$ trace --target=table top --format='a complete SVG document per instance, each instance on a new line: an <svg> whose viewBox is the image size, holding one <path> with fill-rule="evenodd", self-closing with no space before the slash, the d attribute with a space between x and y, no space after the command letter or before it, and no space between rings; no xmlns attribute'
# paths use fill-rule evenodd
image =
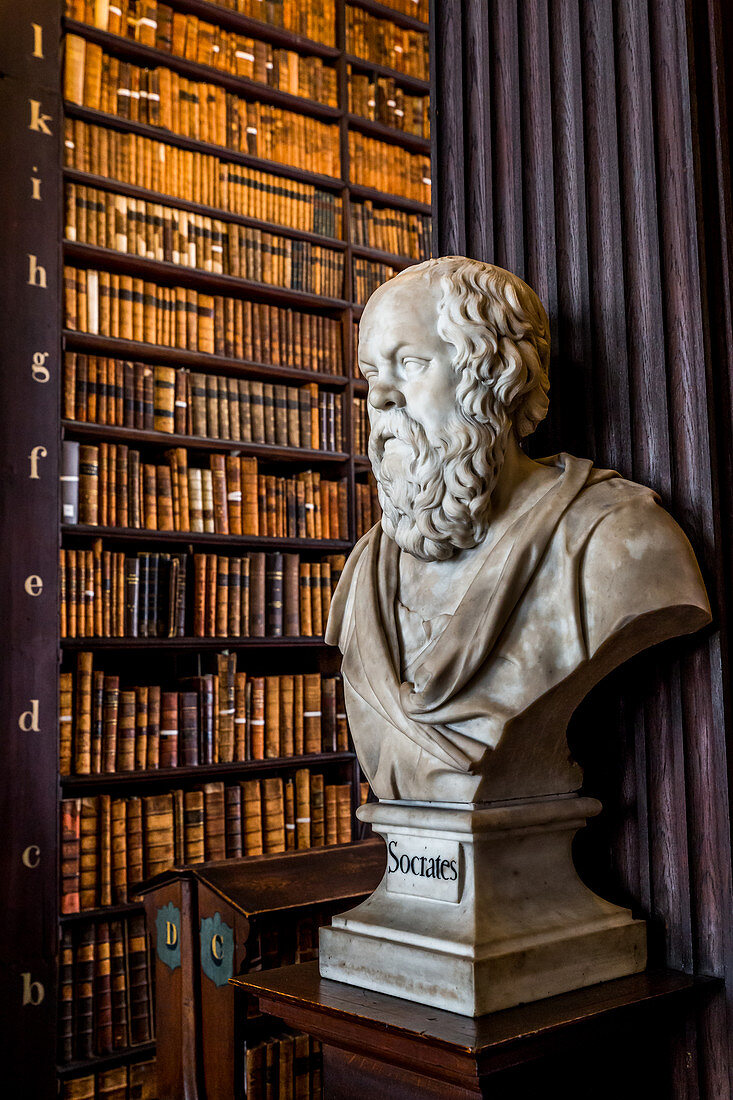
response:
<svg viewBox="0 0 733 1100"><path fill-rule="evenodd" d="M318 1022L318 1033L325 1042L331 1032L336 1039L346 1031L369 1031L430 1047L450 1049L457 1055L477 1057L507 1048L556 1037L581 1023L597 1022L637 1010L660 1008L711 990L719 984L717 979L697 977L674 971L650 971L596 985L476 1018L471 1018L320 977L317 961L234 977L230 982L238 988L259 997L262 1010L290 1021L296 1013L305 1031L309 1020Z"/></svg>

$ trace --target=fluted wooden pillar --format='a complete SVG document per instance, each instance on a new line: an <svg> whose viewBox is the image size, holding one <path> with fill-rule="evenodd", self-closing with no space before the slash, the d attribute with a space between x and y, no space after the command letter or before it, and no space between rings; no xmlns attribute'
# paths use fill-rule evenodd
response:
<svg viewBox="0 0 733 1100"><path fill-rule="evenodd" d="M569 450L655 488L695 546L716 616L708 632L639 657L598 689L572 721L570 743L586 769L586 787L605 801L606 814L579 844L578 858L594 888L631 905L650 920L652 960L674 968L726 977L728 992L716 998L701 1018L675 1037L670 1056L670 1096L714 1100L733 1095L733 928L729 785L732 731L729 658L733 556L731 280L732 260L728 100L732 89L733 14L721 0L433 0L433 166L436 254L462 253L509 267L535 287L549 310L553 342L550 416L532 444L536 453Z"/></svg>

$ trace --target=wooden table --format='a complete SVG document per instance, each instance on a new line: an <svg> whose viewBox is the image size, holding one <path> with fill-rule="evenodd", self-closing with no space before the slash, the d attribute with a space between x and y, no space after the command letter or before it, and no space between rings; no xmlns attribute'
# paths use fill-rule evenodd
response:
<svg viewBox="0 0 733 1100"><path fill-rule="evenodd" d="M474 1019L321 978L316 961L231 979L236 987L258 996L261 1010L322 1041L324 1058L324 1096L329 1100L414 1100L419 1097L447 1100L554 1097L595 1100L599 1098L659 1100L672 1095L668 1079L667 1039L720 983L671 971L647 972Z"/></svg>

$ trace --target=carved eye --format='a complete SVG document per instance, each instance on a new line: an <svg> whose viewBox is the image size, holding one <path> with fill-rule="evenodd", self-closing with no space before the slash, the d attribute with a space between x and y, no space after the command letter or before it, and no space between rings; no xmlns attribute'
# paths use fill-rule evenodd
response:
<svg viewBox="0 0 733 1100"><path fill-rule="evenodd" d="M417 374L424 370L429 365L429 361L430 360L412 356L403 358L402 363L404 371L407 376Z"/></svg>

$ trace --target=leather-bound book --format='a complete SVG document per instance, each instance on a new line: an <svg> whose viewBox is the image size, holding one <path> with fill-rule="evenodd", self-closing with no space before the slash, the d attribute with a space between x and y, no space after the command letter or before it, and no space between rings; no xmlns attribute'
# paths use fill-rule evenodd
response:
<svg viewBox="0 0 733 1100"><path fill-rule="evenodd" d="M180 763L184 766L193 766L199 763L198 747L199 743L198 716L198 696L196 692L180 692L178 696L179 702L179 721Z"/></svg>
<svg viewBox="0 0 733 1100"><path fill-rule="evenodd" d="M124 690L119 692L119 705L118 709L116 771L126 772L134 770L135 764L135 690Z"/></svg>
<svg viewBox="0 0 733 1100"><path fill-rule="evenodd" d="M113 1046L116 1051L125 1050L129 1045L129 1014L127 960L124 923L118 920L110 921L110 944L112 1003Z"/></svg>
<svg viewBox="0 0 733 1100"><path fill-rule="evenodd" d="M103 1069L99 1071L97 1079L97 1089L96 1096L97 1100L126 1100L128 1093L128 1069L126 1065L109 1069Z"/></svg>
<svg viewBox="0 0 733 1100"><path fill-rule="evenodd" d="M204 837L204 794L202 790L186 790L184 794L184 860L187 864L192 863L203 862L205 858Z"/></svg>
<svg viewBox="0 0 733 1100"><path fill-rule="evenodd" d="M311 774L310 782L311 790L311 842L313 847L319 847L326 844L325 804L325 787L323 774Z"/></svg>
<svg viewBox="0 0 733 1100"><path fill-rule="evenodd" d="M292 850L297 847L296 826L295 791L294 779L290 778L285 781L284 788L285 822L285 834L286 850Z"/></svg>
<svg viewBox="0 0 733 1100"><path fill-rule="evenodd" d="M234 654L229 653L217 654L218 690L218 763L225 763L233 762L235 758L235 678L236 658Z"/></svg>
<svg viewBox="0 0 733 1100"><path fill-rule="evenodd" d="M218 413L219 421L219 427L218 438L227 440L232 438L229 416L228 379L224 377L219 377L215 380L217 387Z"/></svg>
<svg viewBox="0 0 733 1100"><path fill-rule="evenodd" d="M64 440L62 444L60 469L61 499L61 522L68 524L77 524L79 520L79 482L80 444L74 441Z"/></svg>
<svg viewBox="0 0 733 1100"><path fill-rule="evenodd" d="M227 455L226 460L226 489L228 524L229 532L234 535L242 535L242 496L241 473L241 461L238 455Z"/></svg>
<svg viewBox="0 0 733 1100"><path fill-rule="evenodd" d="M211 454L210 461L213 495L214 529L217 534L229 534L228 511L226 467L226 460L223 454Z"/></svg>
<svg viewBox="0 0 733 1100"><path fill-rule="evenodd" d="M321 683L322 734L322 751L337 751L338 744L337 731L337 717L336 680L332 677L323 677Z"/></svg>
<svg viewBox="0 0 733 1100"><path fill-rule="evenodd" d="M73 674L69 672L62 672L59 676L59 769L61 776L70 775L72 771L74 730L73 717Z"/></svg>
<svg viewBox="0 0 733 1100"><path fill-rule="evenodd" d="M226 843L226 858L237 858L243 855L242 837L242 793L240 785L228 785L225 790L225 821Z"/></svg>
<svg viewBox="0 0 733 1100"><path fill-rule="evenodd" d="M128 447L121 444L116 447L116 466L115 515L115 525L121 527L128 527Z"/></svg>
<svg viewBox="0 0 733 1100"><path fill-rule="evenodd" d="M171 473L169 467L161 465L156 467L156 485L158 529L162 531L171 531L175 529L174 518Z"/></svg>
<svg viewBox="0 0 733 1100"><path fill-rule="evenodd" d="M249 683L250 695L250 711L248 723L250 738L250 758L256 760L265 759L266 697L266 677L250 677Z"/></svg>
<svg viewBox="0 0 733 1100"><path fill-rule="evenodd" d="M221 438L219 430L218 387L217 376L205 375L206 389L207 429L207 435L211 438Z"/></svg>
<svg viewBox="0 0 733 1100"><path fill-rule="evenodd" d="M174 837L173 796L168 794L143 797L143 818L145 869L146 877L150 877L172 866L174 862Z"/></svg>
<svg viewBox="0 0 733 1100"><path fill-rule="evenodd" d="M242 797L243 839L243 854L246 856L263 854L264 846L262 812L262 798L261 781L256 779L241 781Z"/></svg>
<svg viewBox="0 0 733 1100"><path fill-rule="evenodd" d="M142 799L137 796L131 796L127 801L126 817L127 821L128 891L134 891L134 887L143 881L144 875L143 833L142 812Z"/></svg>
<svg viewBox="0 0 733 1100"><path fill-rule="evenodd" d="M57 1027L57 1057L61 1064L71 1062L74 1055L74 957L71 927L62 928L58 964Z"/></svg>
<svg viewBox="0 0 733 1100"><path fill-rule="evenodd" d="M77 913L80 909L80 841L81 807L80 799L62 799L60 813L61 838L60 853L61 897L60 908L62 914Z"/></svg>
<svg viewBox="0 0 733 1100"><path fill-rule="evenodd" d="M144 463L142 469L143 493L143 507L144 527L149 530L158 530L157 490L157 480L156 467L149 463Z"/></svg>
<svg viewBox="0 0 733 1100"><path fill-rule="evenodd" d="M111 800L109 795L101 793L98 797L99 860L98 906L108 906L112 904L111 873Z"/></svg>
<svg viewBox="0 0 733 1100"><path fill-rule="evenodd" d="M129 917L127 924L127 945L130 1011L130 1043L134 1045L150 1041L152 1031L151 1024L151 989L145 918L142 914L135 914Z"/></svg>
<svg viewBox="0 0 733 1100"><path fill-rule="evenodd" d="M95 924L82 925L78 934L74 959L74 1008L75 1058L87 1060L94 1056L94 978L95 956Z"/></svg>
<svg viewBox="0 0 733 1100"><path fill-rule="evenodd" d="M337 821L337 839L339 844L351 843L352 837L352 789L350 783L336 785Z"/></svg>
<svg viewBox="0 0 733 1100"><path fill-rule="evenodd" d="M303 678L304 684L304 750L306 754L320 753L322 749L322 722L321 699L321 677L319 673L305 674Z"/></svg>
<svg viewBox="0 0 733 1100"><path fill-rule="evenodd" d="M91 770L91 733L92 711L92 668L93 656L91 652L80 652L77 657L75 734L75 751L74 770L77 775L89 774Z"/></svg>
<svg viewBox="0 0 733 1100"><path fill-rule="evenodd" d="M240 472L242 503L242 525L241 534L246 535L257 535L264 532L260 527L259 483L257 459L252 457L241 457L240 462Z"/></svg>
<svg viewBox="0 0 733 1100"><path fill-rule="evenodd" d="M248 555L249 563L249 636L256 637L265 637L266 609L266 585L265 581L266 571L266 555L262 552L254 552Z"/></svg>
<svg viewBox="0 0 733 1100"><path fill-rule="evenodd" d="M194 554L194 600L193 633L195 637L205 637L206 613L207 579L207 563L205 554Z"/></svg>
<svg viewBox="0 0 733 1100"><path fill-rule="evenodd" d="M159 767L164 768L176 767L178 763L178 744L179 738L178 717L178 692L161 692L161 722L159 738Z"/></svg>
<svg viewBox="0 0 733 1100"><path fill-rule="evenodd" d="M233 556L229 561L228 584L228 618L225 633L230 637L241 637L241 559Z"/></svg>
<svg viewBox="0 0 733 1100"><path fill-rule="evenodd" d="M226 637L228 628L229 578L229 558L223 555L213 556L216 564L216 585L214 597L215 611L213 627L211 631L212 636Z"/></svg>
<svg viewBox="0 0 733 1100"><path fill-rule="evenodd" d="M279 682L279 701L280 727L279 750L281 756L288 757L292 756L294 751L294 677L290 675L282 675L277 678Z"/></svg>
<svg viewBox="0 0 733 1100"><path fill-rule="evenodd" d="M300 631L301 636L306 637L313 636L312 602L311 595L311 563L300 560L299 568L299 609Z"/></svg>
<svg viewBox="0 0 733 1100"><path fill-rule="evenodd" d="M263 383L256 380L250 380L249 385L250 396L251 440L255 443L262 444L267 443L265 427L264 392Z"/></svg>
<svg viewBox="0 0 733 1100"><path fill-rule="evenodd" d="M251 635L250 604L250 575L251 563L249 555L240 559L240 636L246 637Z"/></svg>
<svg viewBox="0 0 733 1100"><path fill-rule="evenodd" d="M275 439L276 445L285 447L289 445L288 416L288 389L285 385L279 384L273 386L274 392L274 405Z"/></svg>
<svg viewBox="0 0 733 1100"><path fill-rule="evenodd" d="M149 690L147 686L137 686L135 690L135 755L134 764L135 770L144 770L147 764L148 718L148 704Z"/></svg>
<svg viewBox="0 0 733 1100"><path fill-rule="evenodd" d="M154 430L173 434L175 430L175 407L176 369L157 365L153 370L154 382Z"/></svg>
<svg viewBox="0 0 733 1100"><path fill-rule="evenodd" d="M110 1053L113 1049L112 1001L111 980L111 950L109 925L107 921L99 921L96 926L94 993L94 1030L95 1038L94 1045L95 1053L101 1055Z"/></svg>
<svg viewBox="0 0 733 1100"><path fill-rule="evenodd" d="M295 773L296 825L296 848L309 848L311 844L311 802L310 773L308 769L302 768Z"/></svg>
<svg viewBox="0 0 733 1100"><path fill-rule="evenodd" d="M142 474L140 460L140 452L130 449L128 453L128 525L132 528L139 528L143 526Z"/></svg>
<svg viewBox="0 0 733 1100"><path fill-rule="evenodd" d="M203 494L202 471L197 468L192 468L188 470L189 498L189 518L191 531L200 533L204 531L203 508Z"/></svg>
<svg viewBox="0 0 733 1100"><path fill-rule="evenodd" d="M303 755L305 750L304 745L304 674L296 674L293 678L293 755Z"/></svg>
<svg viewBox="0 0 733 1100"><path fill-rule="evenodd" d="M263 829L264 849L265 853L285 852L285 839L284 798L283 782L281 777L267 777L262 780L263 800Z"/></svg>
<svg viewBox="0 0 733 1100"><path fill-rule="evenodd" d="M147 738L145 768L149 770L159 768L160 731L161 717L161 686L153 685L148 688Z"/></svg>
<svg viewBox="0 0 733 1100"><path fill-rule="evenodd" d="M101 771L105 773L111 773L117 770L118 735L119 715L119 680L118 676L105 675L103 691L103 718L101 760Z"/></svg>
<svg viewBox="0 0 733 1100"><path fill-rule="evenodd" d="M280 725L281 719L280 708L279 676L266 676L264 680L265 684L265 715L264 754L266 758L276 758L280 756Z"/></svg>
<svg viewBox="0 0 733 1100"><path fill-rule="evenodd" d="M322 599L321 596L321 579L322 567L321 562L311 562L310 593L310 602L312 629L313 636L319 636L323 634Z"/></svg>
<svg viewBox="0 0 733 1100"><path fill-rule="evenodd" d="M202 507L203 529L206 533L215 533L215 528L213 482L211 470L205 469L201 471L202 495Z"/></svg>
<svg viewBox="0 0 733 1100"><path fill-rule="evenodd" d="M337 792L336 784L326 784L324 790L325 826L325 845L338 844L338 815Z"/></svg>
<svg viewBox="0 0 733 1100"><path fill-rule="evenodd" d="M188 435L189 414L188 389L187 381L189 372L178 368L175 372L174 409L174 432L179 435Z"/></svg>
<svg viewBox="0 0 733 1100"><path fill-rule="evenodd" d="M124 606L125 610L124 623L124 634L128 637L138 637L138 594L139 572L139 561L137 557L126 556L124 562Z"/></svg>
<svg viewBox="0 0 733 1100"><path fill-rule="evenodd" d="M279 552L266 554L266 636L281 637L283 633L283 554Z"/></svg>
<svg viewBox="0 0 733 1100"><path fill-rule="evenodd" d="M247 755L247 674L243 672L235 672L234 680L235 684L234 737L234 760L239 761L246 761Z"/></svg>
<svg viewBox="0 0 733 1100"><path fill-rule="evenodd" d="M320 572L320 593L321 615L321 629L319 633L324 633L328 619L332 590L332 585L331 566L329 560L325 559L321 561ZM317 593L314 593L314 599L317 598Z"/></svg>
<svg viewBox="0 0 733 1100"><path fill-rule="evenodd" d="M111 842L112 904L117 905L126 903L128 899L127 890L127 805L125 799L113 799L111 805Z"/></svg>
<svg viewBox="0 0 733 1100"><path fill-rule="evenodd" d="M99 446L81 444L79 451L79 523L93 525L98 525L99 469Z"/></svg>
<svg viewBox="0 0 733 1100"><path fill-rule="evenodd" d="M251 382L247 379L238 379L239 408L239 418L240 432L239 439L244 442L253 442L253 437L251 395Z"/></svg>
<svg viewBox="0 0 733 1100"><path fill-rule="evenodd" d="M190 378L192 435L200 437L206 437L210 435L207 428L207 379L205 375L198 373L191 373Z"/></svg>
<svg viewBox="0 0 733 1100"><path fill-rule="evenodd" d="M205 855L207 861L226 859L225 822L225 808L224 783L209 783L203 785L205 813L204 820Z"/></svg>

